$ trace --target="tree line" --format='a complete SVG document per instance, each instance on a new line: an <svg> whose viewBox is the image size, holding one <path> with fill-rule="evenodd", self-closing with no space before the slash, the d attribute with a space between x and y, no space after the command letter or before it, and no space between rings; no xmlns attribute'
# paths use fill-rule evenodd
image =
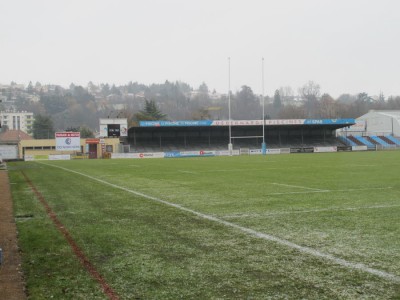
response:
<svg viewBox="0 0 400 300"><path fill-rule="evenodd" d="M15 98L14 109L19 110L32 111L35 115L35 120L33 128L33 135L37 138L47 138L51 132L66 130L78 131L87 136L92 136L99 126L99 118L108 118L122 117L128 119L129 126L136 126L140 120L179 120L190 119L194 120L205 119L225 120L229 118L229 104L231 109L231 118L236 120L257 119L265 118L270 119L325 118L357 118L372 109L381 110L393 110L400 109L400 96L391 96L386 99L382 93L374 98L363 91L355 95L343 94L336 99L326 93L322 93L319 84L312 81L307 82L295 92L291 87L287 86L276 89L274 95L262 97L254 93L250 86L244 85L238 91L228 94L218 94L215 90L210 91L207 85L203 83L195 89L186 83L178 81L172 82L166 81L161 84L146 85L134 82L119 86L106 84L95 85L91 82L85 87L72 84L66 89L59 86L43 86L39 83L28 85L23 92L10 89L6 90L0 90L1 94ZM34 102L29 95L36 95L39 100ZM262 117L263 105L266 113Z"/></svg>

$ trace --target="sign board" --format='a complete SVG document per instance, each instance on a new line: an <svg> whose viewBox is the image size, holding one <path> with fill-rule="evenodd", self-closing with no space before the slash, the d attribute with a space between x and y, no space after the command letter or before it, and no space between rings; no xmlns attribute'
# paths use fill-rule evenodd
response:
<svg viewBox="0 0 400 300"><path fill-rule="evenodd" d="M18 157L18 146L14 145L0 145L0 157L2 160L13 159L17 159Z"/></svg>
<svg viewBox="0 0 400 300"><path fill-rule="evenodd" d="M57 132L55 133L56 143L56 150L59 151L79 151L81 150L80 143L80 132Z"/></svg>
<svg viewBox="0 0 400 300"><path fill-rule="evenodd" d="M201 126L205 127L214 126L263 126L263 120L182 120L180 121L140 121L139 124L140 127L195 127ZM272 120L265 120L265 126L290 125L346 125L350 126L356 123L354 119L276 119Z"/></svg>
<svg viewBox="0 0 400 300"><path fill-rule="evenodd" d="M164 152L157 152L153 153L111 153L111 158L114 159L118 159L133 158L137 159L152 158L164 158Z"/></svg>
<svg viewBox="0 0 400 300"><path fill-rule="evenodd" d="M332 152L337 152L337 147L335 146L332 146L328 147L314 147L314 151L315 153Z"/></svg>
<svg viewBox="0 0 400 300"><path fill-rule="evenodd" d="M100 139L96 138L86 138L85 143L88 144L98 144L100 143Z"/></svg>
<svg viewBox="0 0 400 300"><path fill-rule="evenodd" d="M115 119L100 119L100 137L127 137L128 135L128 126L127 119L125 118L119 118Z"/></svg>
<svg viewBox="0 0 400 300"><path fill-rule="evenodd" d="M352 151L366 151L368 150L367 146L352 146Z"/></svg>

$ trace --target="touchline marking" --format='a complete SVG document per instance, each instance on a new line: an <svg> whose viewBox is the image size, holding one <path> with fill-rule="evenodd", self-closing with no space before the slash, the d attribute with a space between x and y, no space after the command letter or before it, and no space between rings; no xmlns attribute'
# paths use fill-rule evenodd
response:
<svg viewBox="0 0 400 300"><path fill-rule="evenodd" d="M225 219L240 218L264 217L286 215L295 214L310 213L319 212L350 211L354 211L366 209L384 209L389 208L400 207L400 205L377 205L375 206L356 207L352 208L338 208L307 210L290 211L280 212L263 213L235 214L221 216Z"/></svg>
<svg viewBox="0 0 400 300"><path fill-rule="evenodd" d="M380 270L369 267L361 263L354 263L319 251L308 247L298 245L287 240L279 238L275 236L238 225L210 215L204 214L177 204L170 202L123 187L117 185L80 172L69 169L63 167L40 162L45 165L57 168L80 175L104 184L127 192L153 201L167 205L192 214L204 219L212 221L243 232L255 237L280 244L307 254L330 261L336 264L352 269L360 270L397 283L400 283L400 277L396 275Z"/></svg>
<svg viewBox="0 0 400 300"><path fill-rule="evenodd" d="M269 184L276 185L290 187L292 187L297 188L310 190L322 192L328 192L329 190L320 189L307 187L303 186L292 185L279 183L271 183Z"/></svg>
<svg viewBox="0 0 400 300"><path fill-rule="evenodd" d="M88 258L83 251L77 244L65 226L61 222L58 218L56 214L51 208L47 202L44 197L28 177L22 170L22 174L30 187L40 202L44 207L48 216L59 231L64 237L72 249L71 249L76 256L80 262L92 277L94 279L99 283L102 288L103 292L109 299L114 300L119 300L119 297L109 284L108 284L104 278L97 270L94 265L90 262Z"/></svg>

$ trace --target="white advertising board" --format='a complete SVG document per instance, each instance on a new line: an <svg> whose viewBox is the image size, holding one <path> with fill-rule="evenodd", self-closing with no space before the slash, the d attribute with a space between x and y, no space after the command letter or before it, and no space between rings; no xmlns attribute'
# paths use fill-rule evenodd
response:
<svg viewBox="0 0 400 300"><path fill-rule="evenodd" d="M215 155L218 156L229 156L230 154L229 150L221 150L219 151L215 151ZM240 155L240 151L238 150L232 150L232 155Z"/></svg>
<svg viewBox="0 0 400 300"><path fill-rule="evenodd" d="M365 151L369 150L367 148L367 146L352 146L352 151Z"/></svg>
<svg viewBox="0 0 400 300"><path fill-rule="evenodd" d="M332 152L337 152L337 147L335 146L332 146L328 147L314 147L314 151L315 153Z"/></svg>
<svg viewBox="0 0 400 300"><path fill-rule="evenodd" d="M280 154L281 152L281 150L279 149L266 149L266 154L269 155ZM250 155L261 155L262 153L262 149L250 149Z"/></svg>
<svg viewBox="0 0 400 300"><path fill-rule="evenodd" d="M81 150L80 141L80 132L57 132L56 134L55 132L56 144L56 150L59 151L79 151Z"/></svg>
<svg viewBox="0 0 400 300"><path fill-rule="evenodd" d="M281 149L266 149L266 154L273 154L271 155L276 154L281 154Z"/></svg>
<svg viewBox="0 0 400 300"><path fill-rule="evenodd" d="M250 149L249 152L250 155L260 155L262 154L262 150L260 149Z"/></svg>
<svg viewBox="0 0 400 300"><path fill-rule="evenodd" d="M164 158L164 152L157 152L153 153L111 153L111 158L114 159L123 159L130 158L134 159L153 158Z"/></svg>
<svg viewBox="0 0 400 300"><path fill-rule="evenodd" d="M14 145L0 145L0 157L2 160L13 159L17 159L18 157L18 146Z"/></svg>

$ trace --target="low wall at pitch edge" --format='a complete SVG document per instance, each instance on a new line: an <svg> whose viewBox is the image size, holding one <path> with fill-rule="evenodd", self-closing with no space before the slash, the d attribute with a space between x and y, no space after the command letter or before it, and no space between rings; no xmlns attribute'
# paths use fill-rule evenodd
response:
<svg viewBox="0 0 400 300"><path fill-rule="evenodd" d="M127 153L111 153L111 159L123 159L130 158L134 159L155 158L174 158L197 157L227 156L233 155L236 156L241 155L240 150L232 150L232 155L228 150L210 151L201 150L197 151L182 151L160 152ZM330 152L351 151L367 151L367 146L356 146L352 147L346 146L340 147L332 146L329 147L318 147L296 148L268 149L266 151L266 155L288 154L293 153L326 153ZM247 153L250 155L262 155L262 149L249 149Z"/></svg>
<svg viewBox="0 0 400 300"><path fill-rule="evenodd" d="M111 153L111 159L134 159L157 158L176 158L199 157L228 156L232 155L235 156L243 155L240 150L232 150L231 154L229 150L201 150L197 151L181 151L159 152L128 153ZM270 149L266 149L266 155L288 154L299 153L323 153L347 151L366 151L368 150L366 146L345 146L341 147L333 146L327 147L312 147L292 148ZM64 155L25 155L25 161L42 160L68 160L73 159L70 154ZM246 154L251 155L262 155L262 149L247 149Z"/></svg>

